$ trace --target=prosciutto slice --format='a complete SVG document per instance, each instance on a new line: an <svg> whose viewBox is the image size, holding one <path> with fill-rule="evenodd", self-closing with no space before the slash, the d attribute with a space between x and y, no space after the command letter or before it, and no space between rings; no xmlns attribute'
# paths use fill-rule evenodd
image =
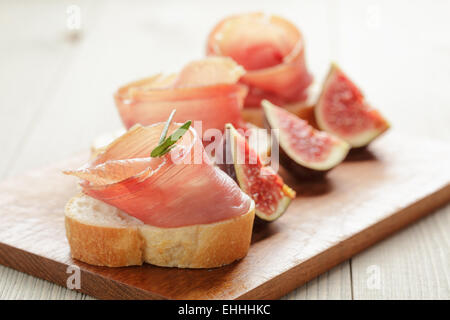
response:
<svg viewBox="0 0 450 320"><path fill-rule="evenodd" d="M207 47L207 55L229 56L245 68L247 72L243 76L240 81L249 87L249 93L245 100L245 107L260 107L261 99L266 99L278 105L294 102L303 101L307 98L306 90L313 80L306 68L303 38L299 30L292 24L283 18L273 15L266 15L262 13L251 13L228 17L220 22L209 35Z"/></svg>
<svg viewBox="0 0 450 320"><path fill-rule="evenodd" d="M182 122L189 120L201 122L203 131L210 129L224 130L224 125L229 122L239 127L243 127L243 121L240 112L243 106L243 102L247 92L247 87L237 83L240 77L245 73L244 69L229 58L219 57L211 57L203 60L191 62L180 73L167 76L158 75L129 84L119 89L115 96L115 101L120 115L127 129L138 123L143 125L147 125L157 122L165 121L173 109L177 110L173 121Z"/></svg>
<svg viewBox="0 0 450 320"><path fill-rule="evenodd" d="M77 176L82 179L81 186L85 194L116 207L150 225L169 228L200 224L207 224L232 218L247 213L252 201L246 194L242 192L235 182L224 173L212 165L195 130L190 128L176 144L170 152L161 157L151 158L150 153L158 143L164 124L159 123L148 127L137 125L113 142L91 162L76 170L65 171L66 174ZM181 125L173 123L169 129L169 134Z"/></svg>

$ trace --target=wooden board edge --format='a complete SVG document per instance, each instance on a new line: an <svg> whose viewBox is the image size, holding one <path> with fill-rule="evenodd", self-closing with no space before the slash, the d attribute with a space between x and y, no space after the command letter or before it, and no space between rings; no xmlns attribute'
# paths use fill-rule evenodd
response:
<svg viewBox="0 0 450 320"><path fill-rule="evenodd" d="M71 274L66 272L69 265L11 246L0 242L0 264L25 273L51 282L67 288L66 281ZM78 265L73 264L80 268L80 277L81 289L72 289L100 299L118 299L161 300L166 298L158 295L135 287L131 287L125 284L119 282L91 272Z"/></svg>
<svg viewBox="0 0 450 320"><path fill-rule="evenodd" d="M442 188L400 210L329 249L273 278L261 285L239 296L229 298L240 299L278 299L305 283L355 255L370 246L392 234L396 231L436 210L450 201L450 183ZM0 242L0 264L65 287L68 276L66 272L68 265ZM167 298L148 291L127 285L112 279L96 274L77 264L80 268L82 279L86 279L87 286L83 286L83 280L81 287L78 291L100 299L167 299Z"/></svg>
<svg viewBox="0 0 450 320"><path fill-rule="evenodd" d="M415 202L356 234L341 242L329 249L273 278L261 285L234 299L278 299L316 277L329 270L367 248L391 235L397 231L435 211L439 208L447 204L450 200L450 183L442 188Z"/></svg>

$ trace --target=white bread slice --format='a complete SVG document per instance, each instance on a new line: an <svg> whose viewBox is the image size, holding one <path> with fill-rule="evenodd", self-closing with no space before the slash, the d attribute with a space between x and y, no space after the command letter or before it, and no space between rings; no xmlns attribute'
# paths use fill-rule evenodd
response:
<svg viewBox="0 0 450 320"><path fill-rule="evenodd" d="M209 268L222 266L244 257L247 253L250 245L254 216L254 205L253 201L249 212L240 216L216 223L172 228L161 228L147 225L116 208L86 195L81 194L72 198L65 207L65 221L67 238L71 248L71 254L73 258L93 265L115 267L141 265L145 262L160 266L186 268Z"/></svg>

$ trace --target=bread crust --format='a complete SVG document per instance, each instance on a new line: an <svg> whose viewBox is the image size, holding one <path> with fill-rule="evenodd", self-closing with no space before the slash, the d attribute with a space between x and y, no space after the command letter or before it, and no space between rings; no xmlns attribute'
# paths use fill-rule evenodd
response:
<svg viewBox="0 0 450 320"><path fill-rule="evenodd" d="M160 266L186 268L210 268L222 266L242 258L247 254L250 244L255 211L253 201L248 213L227 220L209 224L189 226L174 228L161 228L144 224L112 227L83 222L72 214L75 198L88 196L79 194L68 202L65 209L65 219L66 233L73 258L90 264L99 266L118 267L136 265L142 265L144 262Z"/></svg>
<svg viewBox="0 0 450 320"><path fill-rule="evenodd" d="M115 227L87 224L71 216L70 211L74 202L77 197L82 197L82 194L71 199L67 204L65 210L65 220L66 234L71 250L71 254L72 258L94 265L101 266L117 267L122 266L141 265L143 262L143 254L144 242L140 234L137 226Z"/></svg>

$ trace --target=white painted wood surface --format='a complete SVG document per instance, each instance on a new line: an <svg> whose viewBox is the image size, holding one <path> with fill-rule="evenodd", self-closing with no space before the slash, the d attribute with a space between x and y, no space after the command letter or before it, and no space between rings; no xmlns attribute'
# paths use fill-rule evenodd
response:
<svg viewBox="0 0 450 320"><path fill-rule="evenodd" d="M121 126L112 98L112 91L125 82L162 71L174 71L186 62L203 56L206 36L213 25L223 16L233 13L260 10L279 14L291 20L300 27L305 36L308 65L320 83L332 59L337 61L364 90L370 101L390 119L394 130L407 132L412 137L423 136L450 141L450 40L448 36L450 1L312 1L157 1L21 1L0 1L0 179L70 156L75 152L87 148L94 137L104 132L113 131ZM287 295L285 299L450 299L450 293L450 205L345 262ZM90 299L83 295L4 267L0 266L0 299ZM81 8L81 29L76 37L68 30L66 9L72 4Z"/></svg>

